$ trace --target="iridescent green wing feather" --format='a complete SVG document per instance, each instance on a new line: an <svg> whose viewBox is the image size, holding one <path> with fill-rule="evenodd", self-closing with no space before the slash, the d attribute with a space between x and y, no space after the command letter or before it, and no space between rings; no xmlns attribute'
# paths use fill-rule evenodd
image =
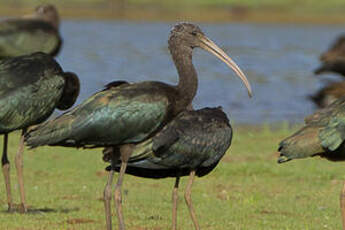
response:
<svg viewBox="0 0 345 230"><path fill-rule="evenodd" d="M278 160L279 164L293 159L304 158L319 155L329 158L338 153L332 152L335 150L343 143L345 135L345 120L344 122L345 114L345 97L336 101L329 106L328 106L305 118L306 125L292 135L283 140L279 145L280 158Z"/></svg>
<svg viewBox="0 0 345 230"><path fill-rule="evenodd" d="M0 62L0 133L9 132L16 129L20 129L39 122L47 118L53 111L62 94L64 83L64 79L58 74L61 70L60 66L48 55L42 53L38 53L33 55L14 58L5 59Z"/></svg>
<svg viewBox="0 0 345 230"><path fill-rule="evenodd" d="M180 114L151 139L136 146L135 150L129 160L129 167L148 168L152 169L177 168L191 168L200 166L207 167L219 161L231 144L232 131L225 114L221 110L206 108L198 111L186 111Z"/></svg>
<svg viewBox="0 0 345 230"><path fill-rule="evenodd" d="M173 124L164 131L155 137L153 143L153 150L156 156L164 159L160 164L172 167L190 168L199 167L207 167L214 163L219 161L231 144L232 135L232 131L225 114L220 109L214 108L205 108L197 111L187 111L181 114L174 120L175 124ZM170 135L176 140L169 139ZM178 138L174 138L177 134Z"/></svg>
<svg viewBox="0 0 345 230"><path fill-rule="evenodd" d="M94 95L68 113L66 113L54 120L44 123L28 134L27 142L29 146L34 147L41 145L56 145L73 146L94 147L138 142L142 141L150 135L162 125L166 121L169 110L169 99L163 94L154 89L155 83L150 82L128 85L124 85L99 92Z"/></svg>
<svg viewBox="0 0 345 230"><path fill-rule="evenodd" d="M33 84L21 87L11 92L0 98L0 107L2 108L0 112L0 131L1 133L23 128L43 121L49 117L54 110L61 96L64 82L63 78L56 76L52 76L51 79L41 79Z"/></svg>
<svg viewBox="0 0 345 230"><path fill-rule="evenodd" d="M327 124L320 132L319 137L321 141L321 145L325 148L332 151L336 150L343 143L345 139L345 98L338 100L332 105L332 109L327 115Z"/></svg>

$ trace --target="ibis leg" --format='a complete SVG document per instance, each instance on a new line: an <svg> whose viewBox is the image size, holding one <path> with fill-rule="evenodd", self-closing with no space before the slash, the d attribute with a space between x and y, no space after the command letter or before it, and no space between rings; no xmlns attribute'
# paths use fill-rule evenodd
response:
<svg viewBox="0 0 345 230"><path fill-rule="evenodd" d="M114 196L115 200L116 212L118 221L119 229L120 230L125 230L125 226L124 221L122 209L122 198L121 189L125 172L126 171L127 163L132 151L131 147L129 145L125 145L120 148L121 156L121 162L122 160L119 176L117 182L115 186L115 191Z"/></svg>
<svg viewBox="0 0 345 230"><path fill-rule="evenodd" d="M343 230L345 230L345 181L340 195L340 205L342 216L342 222Z"/></svg>
<svg viewBox="0 0 345 230"><path fill-rule="evenodd" d="M23 130L23 132L21 136L20 141L19 147L15 158L15 162L17 173L19 187L21 200L21 205L19 211L23 213L27 212L27 208L26 205L24 188L23 173L23 158L24 142L24 138L25 130Z"/></svg>
<svg viewBox="0 0 345 230"><path fill-rule="evenodd" d="M107 230L112 230L111 210L111 202L112 184L114 175L114 171L112 169L109 173L107 183L104 190L104 202L105 208L106 220Z"/></svg>
<svg viewBox="0 0 345 230"><path fill-rule="evenodd" d="M2 157L2 170L3 172L6 189L8 205L8 211L12 211L13 210L13 206L11 193L10 174L10 165L7 154L8 136L8 134L4 134L3 152Z"/></svg>
<svg viewBox="0 0 345 230"><path fill-rule="evenodd" d="M177 213L178 197L178 189L180 177L176 177L175 185L174 186L172 196L173 207L172 214L172 230L176 230L177 228Z"/></svg>
<svg viewBox="0 0 345 230"><path fill-rule="evenodd" d="M196 230L200 230L199 224L198 224L196 216L194 209L192 205L191 194L191 190L195 175L195 171L191 171L188 183L186 187L185 196L185 200L189 210L193 223Z"/></svg>

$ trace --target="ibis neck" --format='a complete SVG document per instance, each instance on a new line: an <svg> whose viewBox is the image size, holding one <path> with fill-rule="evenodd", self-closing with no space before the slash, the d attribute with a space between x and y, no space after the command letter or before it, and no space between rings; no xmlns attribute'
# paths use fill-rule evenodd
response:
<svg viewBox="0 0 345 230"><path fill-rule="evenodd" d="M192 49L189 47L180 46L176 46L175 49L171 49L171 53L176 67L178 72L179 77L179 81L177 87L180 97L180 104L182 107L186 107L190 105L197 92L198 84L197 74L192 62Z"/></svg>

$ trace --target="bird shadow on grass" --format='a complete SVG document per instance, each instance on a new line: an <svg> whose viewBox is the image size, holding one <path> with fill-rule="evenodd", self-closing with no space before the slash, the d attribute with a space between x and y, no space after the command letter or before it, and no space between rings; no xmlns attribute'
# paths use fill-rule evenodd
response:
<svg viewBox="0 0 345 230"><path fill-rule="evenodd" d="M34 214L52 213L67 213L76 212L80 210L80 208L64 208L54 209L46 207L42 208L33 208L29 207L26 214L30 214L36 215ZM6 214L16 213L20 213L20 210L18 205L15 205L15 206L14 210L9 212L10 211L5 210L1 211L0 212Z"/></svg>

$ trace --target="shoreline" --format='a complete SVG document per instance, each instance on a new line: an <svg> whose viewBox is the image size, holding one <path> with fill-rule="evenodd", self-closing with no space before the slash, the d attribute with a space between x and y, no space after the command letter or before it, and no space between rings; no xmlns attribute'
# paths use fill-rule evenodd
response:
<svg viewBox="0 0 345 230"><path fill-rule="evenodd" d="M206 7L173 9L161 7L145 6L108 7L95 5L95 7L57 6L62 19L74 19L109 20L147 21L157 22L160 21L164 22L181 21L187 21L209 23L244 22L245 23L274 23L297 24L341 24L345 23L345 17L340 13L331 13L299 12L289 11L282 9L268 9L268 8L257 10L251 8L237 7L226 7L222 8L218 7ZM0 7L0 15L4 17L14 17L31 13L33 8L29 6L18 7L10 6Z"/></svg>

